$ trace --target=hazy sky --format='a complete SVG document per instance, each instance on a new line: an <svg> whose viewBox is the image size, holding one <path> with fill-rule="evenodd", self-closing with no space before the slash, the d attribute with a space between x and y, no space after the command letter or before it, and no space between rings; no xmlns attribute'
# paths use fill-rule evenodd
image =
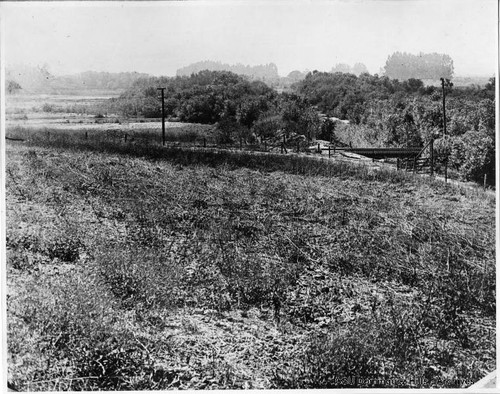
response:
<svg viewBox="0 0 500 394"><path fill-rule="evenodd" d="M160 75L174 75L177 69L200 60L214 60L232 64L239 63L253 65L274 62L283 76L295 69L329 71L337 63L364 62L371 73L377 73L394 51L447 53L454 59L455 75L494 75L497 65L497 0L351 0L311 1L303 0L237 1L215 1L156 2L48 3L0 3L1 15L4 32L4 51L7 64L49 65L49 70L56 74L72 73L89 70L102 71L137 71Z"/></svg>

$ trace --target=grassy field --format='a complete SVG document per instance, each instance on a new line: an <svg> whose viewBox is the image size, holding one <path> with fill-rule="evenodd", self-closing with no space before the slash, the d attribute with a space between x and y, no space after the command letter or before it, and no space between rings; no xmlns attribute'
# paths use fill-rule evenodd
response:
<svg viewBox="0 0 500 394"><path fill-rule="evenodd" d="M103 91L90 93L80 92L76 92L70 95L58 94L12 94L6 96L6 114L7 120L12 119L19 119L21 115L28 119L36 117L44 113L62 117L69 114L92 115L102 114L107 107L107 103L110 98L117 97L120 93Z"/></svg>
<svg viewBox="0 0 500 394"><path fill-rule="evenodd" d="M21 390L58 390L204 388L445 387L465 387L495 369L495 201L493 196L391 171L370 172L365 168L341 162L322 165L307 158L270 155L265 158L239 153L209 153L118 142L112 138L95 139L54 131L50 140L42 137L7 144L8 380Z"/></svg>

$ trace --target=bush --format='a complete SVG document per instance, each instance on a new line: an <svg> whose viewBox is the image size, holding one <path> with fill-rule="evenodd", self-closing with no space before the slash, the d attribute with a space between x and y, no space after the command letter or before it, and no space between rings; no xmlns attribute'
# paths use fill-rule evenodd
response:
<svg viewBox="0 0 500 394"><path fill-rule="evenodd" d="M331 323L325 331L317 330L296 347L290 359L285 357L277 367L273 379L274 387L290 389L329 388L395 388L460 387L467 382L472 382L482 374L476 365L464 366L454 369L449 366L455 364L450 350L455 344L441 345L433 344L426 339L433 335L440 336L442 316L430 315L426 305L417 300L413 305L396 303L390 296L378 310L372 309L372 316L362 315L348 323ZM449 321L447 329L460 330L463 326L454 318Z"/></svg>
<svg viewBox="0 0 500 394"><path fill-rule="evenodd" d="M403 311L400 309L378 319L360 318L347 325L335 326L330 326L327 333L316 332L302 344L304 348L299 355L294 357L294 361L286 360L283 367L278 369L275 375L275 383L278 387L299 389L316 388L365 388L388 387L411 387L410 382L398 381L397 376L406 376L408 365L413 365L418 354L418 343L421 338L417 327L411 325L418 322L413 315L397 316L396 313ZM412 371L414 376L418 371Z"/></svg>
<svg viewBox="0 0 500 394"><path fill-rule="evenodd" d="M216 125L216 130L215 139L217 144L231 144L237 141L241 127L235 119L229 118L222 118Z"/></svg>
<svg viewBox="0 0 500 394"><path fill-rule="evenodd" d="M486 174L487 182L491 185L495 185L495 141L494 136L482 129L476 131L467 131L464 135L457 137L452 137L447 144L446 152L450 152L449 161L449 165L453 168L459 171L460 176L464 180L482 183Z"/></svg>
<svg viewBox="0 0 500 394"><path fill-rule="evenodd" d="M12 94L22 89L22 88L18 82L11 80L7 80L7 85L6 90L8 94Z"/></svg>
<svg viewBox="0 0 500 394"><path fill-rule="evenodd" d="M46 103L44 104L43 104L41 108L43 112L49 112L47 113L55 112L57 111L57 107L55 105Z"/></svg>
<svg viewBox="0 0 500 394"><path fill-rule="evenodd" d="M486 174L491 185L495 183L495 138L481 130L477 132L468 132L463 135L462 139L465 147L464 152L464 159L460 167L460 172L463 178L467 180L471 180L481 182Z"/></svg>

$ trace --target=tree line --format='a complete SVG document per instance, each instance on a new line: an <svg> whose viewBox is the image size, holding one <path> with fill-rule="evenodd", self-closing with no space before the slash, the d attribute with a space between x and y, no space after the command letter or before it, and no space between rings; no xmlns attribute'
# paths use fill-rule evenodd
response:
<svg viewBox="0 0 500 394"><path fill-rule="evenodd" d="M481 181L485 173L490 181L494 182L495 172L495 78L491 78L485 87L474 86L446 88L446 116L447 130L444 136L442 97L443 93L441 87L425 86L422 80L411 78L402 82L383 76L363 74L358 77L351 74L317 72L308 74L305 79L295 85L298 94L327 115L349 120L351 124L344 131L344 143L348 139L364 146L391 146L395 147L414 146L423 146L432 138L436 139L438 151L449 158L448 165L459 173L463 179Z"/></svg>
<svg viewBox="0 0 500 394"><path fill-rule="evenodd" d="M136 81L133 86L118 98L110 101L111 107L126 116L161 117L161 104L157 87L165 87L165 114L170 120L196 123L217 124L220 142L229 143L239 140L250 143L259 140L279 139L284 134L288 139L303 133L313 139L316 130L320 125L320 117L304 98L296 94L278 93L262 81L253 81L243 76L227 71L213 71L206 70L187 76L142 78Z"/></svg>
<svg viewBox="0 0 500 394"><path fill-rule="evenodd" d="M412 78L427 80L438 80L442 78L452 79L454 73L453 60L449 55L436 53L421 53L415 55L404 52L396 52L389 56L384 67L384 75L392 79L405 80Z"/></svg>
<svg viewBox="0 0 500 394"><path fill-rule="evenodd" d="M278 70L277 66L273 63L271 63L264 65L258 65L254 66L244 65L240 63L233 65L208 60L206 61L200 61L178 69L176 73L177 76L189 76L204 70L217 71L229 71L239 75L249 76L252 79L267 81L273 81L279 79Z"/></svg>
<svg viewBox="0 0 500 394"><path fill-rule="evenodd" d="M442 92L440 87L424 85L423 80L412 78L403 81L364 73L359 76L347 73L309 72L304 79L293 84L293 93L279 93L261 81L253 81L246 77L226 71L211 71L205 70L188 76L139 78L121 97L112 100L112 105L126 116L161 117L161 106L157 87L165 87L165 109L168 119L185 122L217 124L219 142L229 143L237 141L250 142L300 138L306 141L315 139L340 140L358 135L359 146L422 146L432 138L437 138L437 147L450 156L449 165L461 174L463 179L480 180L486 172L489 179L494 179L495 129L495 83L493 78L485 87L468 87L452 88L447 91L447 135L443 138ZM350 126L341 126L332 121L333 117L349 120Z"/></svg>
<svg viewBox="0 0 500 394"><path fill-rule="evenodd" d="M133 82L140 78L147 77L148 74L133 72L120 72L116 73L88 71L70 75L64 75L60 76L54 75L49 71L48 65L38 66L18 65L6 67L5 71L7 86L7 92L11 94L21 90L26 93L45 93L56 94L69 92L74 93L93 90L122 91L131 88Z"/></svg>

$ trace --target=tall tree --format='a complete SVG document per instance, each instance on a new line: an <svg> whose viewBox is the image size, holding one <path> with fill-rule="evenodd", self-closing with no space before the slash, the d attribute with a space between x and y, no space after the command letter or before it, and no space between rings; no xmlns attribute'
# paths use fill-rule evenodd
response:
<svg viewBox="0 0 500 394"><path fill-rule="evenodd" d="M368 73L368 70L365 64L363 63L359 63L359 62L355 64L354 65L352 68L352 73L358 76L364 73Z"/></svg>
<svg viewBox="0 0 500 394"><path fill-rule="evenodd" d="M394 79L403 80L407 80L411 78L430 80L438 80L441 78L451 79L454 71L453 66L453 60L449 55L445 54L432 53L428 54L421 53L417 55L406 53L396 52L388 57L384 69L385 76Z"/></svg>
<svg viewBox="0 0 500 394"><path fill-rule="evenodd" d="M332 73L340 72L341 73L351 73L351 68L348 64L344 63L337 63L332 69Z"/></svg>
<svg viewBox="0 0 500 394"><path fill-rule="evenodd" d="M16 82L11 80L8 80L6 89L8 94L12 94L17 92L18 90L22 89L20 85Z"/></svg>

